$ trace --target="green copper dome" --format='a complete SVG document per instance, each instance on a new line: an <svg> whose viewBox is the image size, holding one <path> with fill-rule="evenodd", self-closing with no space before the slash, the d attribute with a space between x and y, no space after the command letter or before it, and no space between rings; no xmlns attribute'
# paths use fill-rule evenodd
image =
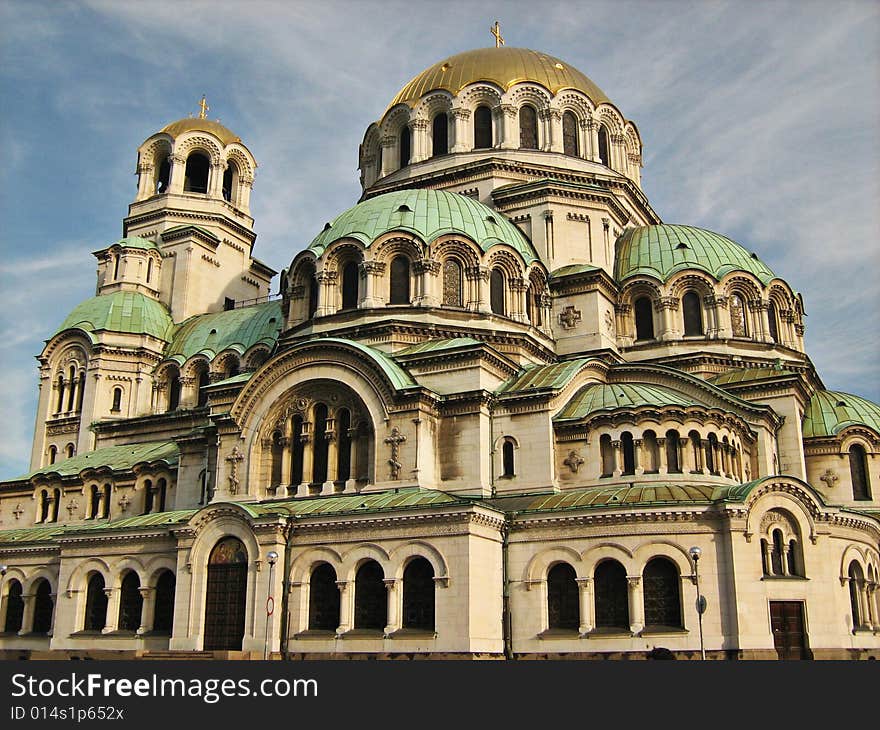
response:
<svg viewBox="0 0 880 730"><path fill-rule="evenodd" d="M502 214L467 196L437 190L402 190L384 194L360 203L339 215L310 244L309 249L319 257L332 242L346 237L355 238L368 247L378 236L397 230L415 234L428 244L444 234L460 234L471 238L485 251L495 244L506 243L518 251L527 264L538 258L532 245L521 231Z"/></svg>
<svg viewBox="0 0 880 730"><path fill-rule="evenodd" d="M173 322L168 311L162 303L140 292L128 291L118 291L111 294L96 296L77 305L64 321L56 332L77 328L89 333L104 330L121 333L146 334L166 341Z"/></svg>
<svg viewBox="0 0 880 730"><path fill-rule="evenodd" d="M753 274L765 285L776 276L758 257L727 237L710 231L690 226L661 224L637 227L626 231L618 238L616 246L615 277L619 282L637 275L651 276L664 282L680 271L690 269L702 270L719 280L731 271L745 271Z"/></svg>
<svg viewBox="0 0 880 730"><path fill-rule="evenodd" d="M817 391L813 396L805 413L802 429L804 438L834 436L848 426L859 425L868 426L880 435L880 405L851 394L832 391Z"/></svg>
<svg viewBox="0 0 880 730"><path fill-rule="evenodd" d="M124 248L130 248L146 250L158 249L157 244L151 240L135 236L130 236L122 239L111 245L110 247L117 245Z"/></svg>
<svg viewBox="0 0 880 730"><path fill-rule="evenodd" d="M642 383L622 383L620 384L594 384L582 388L552 420L556 421L570 419L579 419L598 411L608 412L623 408L635 408L641 406L650 406L661 407L669 405L683 407L694 405L704 405L678 392L662 386Z"/></svg>

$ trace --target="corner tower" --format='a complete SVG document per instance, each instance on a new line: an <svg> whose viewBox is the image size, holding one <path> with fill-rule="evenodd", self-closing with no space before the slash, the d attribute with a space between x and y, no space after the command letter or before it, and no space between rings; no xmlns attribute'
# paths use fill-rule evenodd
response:
<svg viewBox="0 0 880 730"><path fill-rule="evenodd" d="M250 198L257 162L238 136L218 122L207 118L208 107L203 97L199 117L174 121L146 140L138 149L138 192L123 223L123 236L152 240L163 259L158 284L159 299L169 308L174 321L180 321L193 315L230 309L242 302L253 302L269 296L271 278L276 272L251 256L256 236L250 211Z"/></svg>

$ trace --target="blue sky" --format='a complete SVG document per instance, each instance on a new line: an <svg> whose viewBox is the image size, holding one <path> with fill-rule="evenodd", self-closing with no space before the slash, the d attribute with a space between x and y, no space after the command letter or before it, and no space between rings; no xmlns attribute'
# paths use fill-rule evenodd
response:
<svg viewBox="0 0 880 730"><path fill-rule="evenodd" d="M194 112L203 92L209 98L210 115L242 136L260 163L251 203L258 234L255 255L280 271L337 214L359 197L357 151L364 131L411 76L448 55L493 43L488 28L497 17L508 45L534 48L562 58L591 77L639 128L644 144L643 187L665 222L693 224L723 233L754 251L806 298L808 351L827 386L880 400L880 4L874 0L687 2L660 0L496 3L418 2L201 2L182 0L53 2L0 0L0 247L0 362L4 374L0 388L0 479L27 471L35 412L37 375L35 354L76 303L94 294L96 260L89 254L121 237L121 221L135 194L136 146L166 124Z"/></svg>

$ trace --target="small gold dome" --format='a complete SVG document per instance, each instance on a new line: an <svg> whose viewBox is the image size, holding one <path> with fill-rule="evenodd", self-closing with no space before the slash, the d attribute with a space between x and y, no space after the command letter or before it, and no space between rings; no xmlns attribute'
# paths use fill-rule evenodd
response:
<svg viewBox="0 0 880 730"><path fill-rule="evenodd" d="M224 146L236 142L241 142L240 138L230 130L218 122L207 119L199 118L185 118L167 125L161 131L175 138L184 133L194 131L200 131L209 133L220 139Z"/></svg>
<svg viewBox="0 0 880 730"><path fill-rule="evenodd" d="M559 59L534 50L501 46L497 47L477 49L454 55L435 64L412 79L397 95L388 107L389 110L402 102L412 106L427 92L442 89L455 95L467 85L480 81L492 82L505 91L515 84L522 82L534 82L542 85L553 94L568 88L579 90L585 94L596 104L609 101L608 97L584 74Z"/></svg>

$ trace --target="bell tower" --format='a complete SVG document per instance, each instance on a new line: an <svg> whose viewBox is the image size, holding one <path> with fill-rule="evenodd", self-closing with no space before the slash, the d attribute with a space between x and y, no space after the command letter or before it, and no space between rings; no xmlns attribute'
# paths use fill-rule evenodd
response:
<svg viewBox="0 0 880 730"><path fill-rule="evenodd" d="M244 302L253 303L269 296L271 278L277 272L251 256L255 238L249 204L257 162L238 136L217 121L207 119L208 105L203 96L198 115L173 122L149 138L139 147L137 168L138 184L137 194L123 223L123 235L155 242L162 260L158 284L159 298L168 307L175 323L193 315L230 309Z"/></svg>

